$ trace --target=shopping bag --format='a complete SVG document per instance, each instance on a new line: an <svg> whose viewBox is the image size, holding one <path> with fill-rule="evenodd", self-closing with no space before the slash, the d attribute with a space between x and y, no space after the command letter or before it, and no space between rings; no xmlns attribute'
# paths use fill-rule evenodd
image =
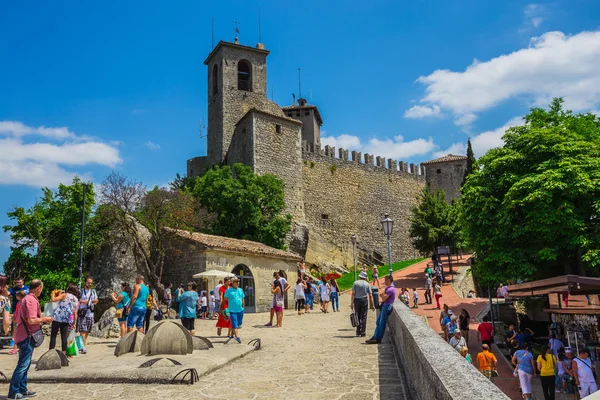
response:
<svg viewBox="0 0 600 400"><path fill-rule="evenodd" d="M54 312L58 307L58 302L47 302L44 307L44 310L43 315L47 317L53 317L54 313Z"/></svg>
<svg viewBox="0 0 600 400"><path fill-rule="evenodd" d="M75 332L72 328L71 330L70 328L67 340L67 350L66 355L69 356L76 356L78 352L78 350L75 337Z"/></svg>
<svg viewBox="0 0 600 400"><path fill-rule="evenodd" d="M76 344L78 349L84 349L85 347L83 342L83 338L80 336L75 336L75 338Z"/></svg>

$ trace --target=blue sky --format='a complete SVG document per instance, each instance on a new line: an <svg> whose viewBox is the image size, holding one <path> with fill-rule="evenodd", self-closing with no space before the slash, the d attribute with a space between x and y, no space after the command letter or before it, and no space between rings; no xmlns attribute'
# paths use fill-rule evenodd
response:
<svg viewBox="0 0 600 400"><path fill-rule="evenodd" d="M321 109L325 143L417 163L449 152L460 153L470 135L477 155L501 143L502 132L525 114L530 106L546 105L553 96L565 96L568 106L578 111L600 111L600 1L581 0L528 3L523 1L431 1L306 1L302 2L256 1L202 2L198 1L58 2L4 2L0 7L0 226L9 223L5 213L15 205L31 206L43 187L70 181L74 173L98 183L113 169L151 185L163 185L185 170L186 159L207 153L205 140L198 137L199 122L206 119L206 68L202 62L211 49L211 17L215 20L215 41L234 39L232 19L240 20L240 43L253 46L258 42L258 7L262 16L262 40L271 53L268 59L268 93L281 105L288 105L297 91L297 67L302 69L302 94ZM9 238L0 232L0 266L9 254Z"/></svg>

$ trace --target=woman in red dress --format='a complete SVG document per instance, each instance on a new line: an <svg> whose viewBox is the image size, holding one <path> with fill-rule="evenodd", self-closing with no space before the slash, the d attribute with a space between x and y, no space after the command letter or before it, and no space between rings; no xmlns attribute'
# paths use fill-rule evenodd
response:
<svg viewBox="0 0 600 400"><path fill-rule="evenodd" d="M220 336L221 334L222 328L228 328L228 336L232 338L232 327L231 320L226 318L222 315L222 311L228 308L228 300L224 296L225 291L229 288L230 278L225 278L224 283L219 289L220 302L220 306L218 312L218 319L216 324L217 330L217 335Z"/></svg>

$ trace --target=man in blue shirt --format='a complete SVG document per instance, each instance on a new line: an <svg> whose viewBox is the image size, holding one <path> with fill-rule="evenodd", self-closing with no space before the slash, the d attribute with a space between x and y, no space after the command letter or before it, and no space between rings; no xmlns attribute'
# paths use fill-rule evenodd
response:
<svg viewBox="0 0 600 400"><path fill-rule="evenodd" d="M17 296L17 292L21 291L21 290L25 292L26 295L29 294L29 286L24 285L24 279L21 277L15 279L15 287L9 289L9 291L12 297L11 310L15 310L16 309L16 305L18 301Z"/></svg>
<svg viewBox="0 0 600 400"><path fill-rule="evenodd" d="M238 335L238 330L242 325L244 313L244 299L245 295L243 290L239 286L239 278L235 277L231 279L232 286L225 291L224 297L228 299L228 307L230 314L233 336L238 343L242 343Z"/></svg>
<svg viewBox="0 0 600 400"><path fill-rule="evenodd" d="M196 290L197 287L195 283L191 282L187 284L187 290L179 296L179 312L182 323L185 328L189 330L192 336L195 334L195 329L196 309L198 298L198 294Z"/></svg>

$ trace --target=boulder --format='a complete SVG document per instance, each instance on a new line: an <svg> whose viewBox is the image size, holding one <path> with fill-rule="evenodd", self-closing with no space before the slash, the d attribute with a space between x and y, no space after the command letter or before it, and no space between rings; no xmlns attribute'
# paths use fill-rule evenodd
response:
<svg viewBox="0 0 600 400"><path fill-rule="evenodd" d="M51 349L53 350L49 350L40 357L36 365L36 370L48 370L61 369L62 366L68 366L69 362L65 354L55 349Z"/></svg>
<svg viewBox="0 0 600 400"><path fill-rule="evenodd" d="M142 342L145 336L144 334L136 330L130 332L125 336L120 339L115 348L114 355L118 357L124 354L136 352L140 352Z"/></svg>
<svg viewBox="0 0 600 400"><path fill-rule="evenodd" d="M169 358L155 358L143 363L139 368L151 368L170 367L181 366L182 364L176 360Z"/></svg>
<svg viewBox="0 0 600 400"><path fill-rule="evenodd" d="M120 334L120 329L118 321L115 317L116 308L111 307L103 313L99 320L94 324L90 333L91 336L100 338L104 339L109 338L119 338Z"/></svg>
<svg viewBox="0 0 600 400"><path fill-rule="evenodd" d="M176 322L172 321L162 321L149 329L142 342L141 349L141 355L153 355L164 354L183 355L188 354L193 352L194 348L192 337L190 333L183 326Z"/></svg>
<svg viewBox="0 0 600 400"><path fill-rule="evenodd" d="M194 350L207 350L214 347L210 340L204 337L196 336L192 336Z"/></svg>

